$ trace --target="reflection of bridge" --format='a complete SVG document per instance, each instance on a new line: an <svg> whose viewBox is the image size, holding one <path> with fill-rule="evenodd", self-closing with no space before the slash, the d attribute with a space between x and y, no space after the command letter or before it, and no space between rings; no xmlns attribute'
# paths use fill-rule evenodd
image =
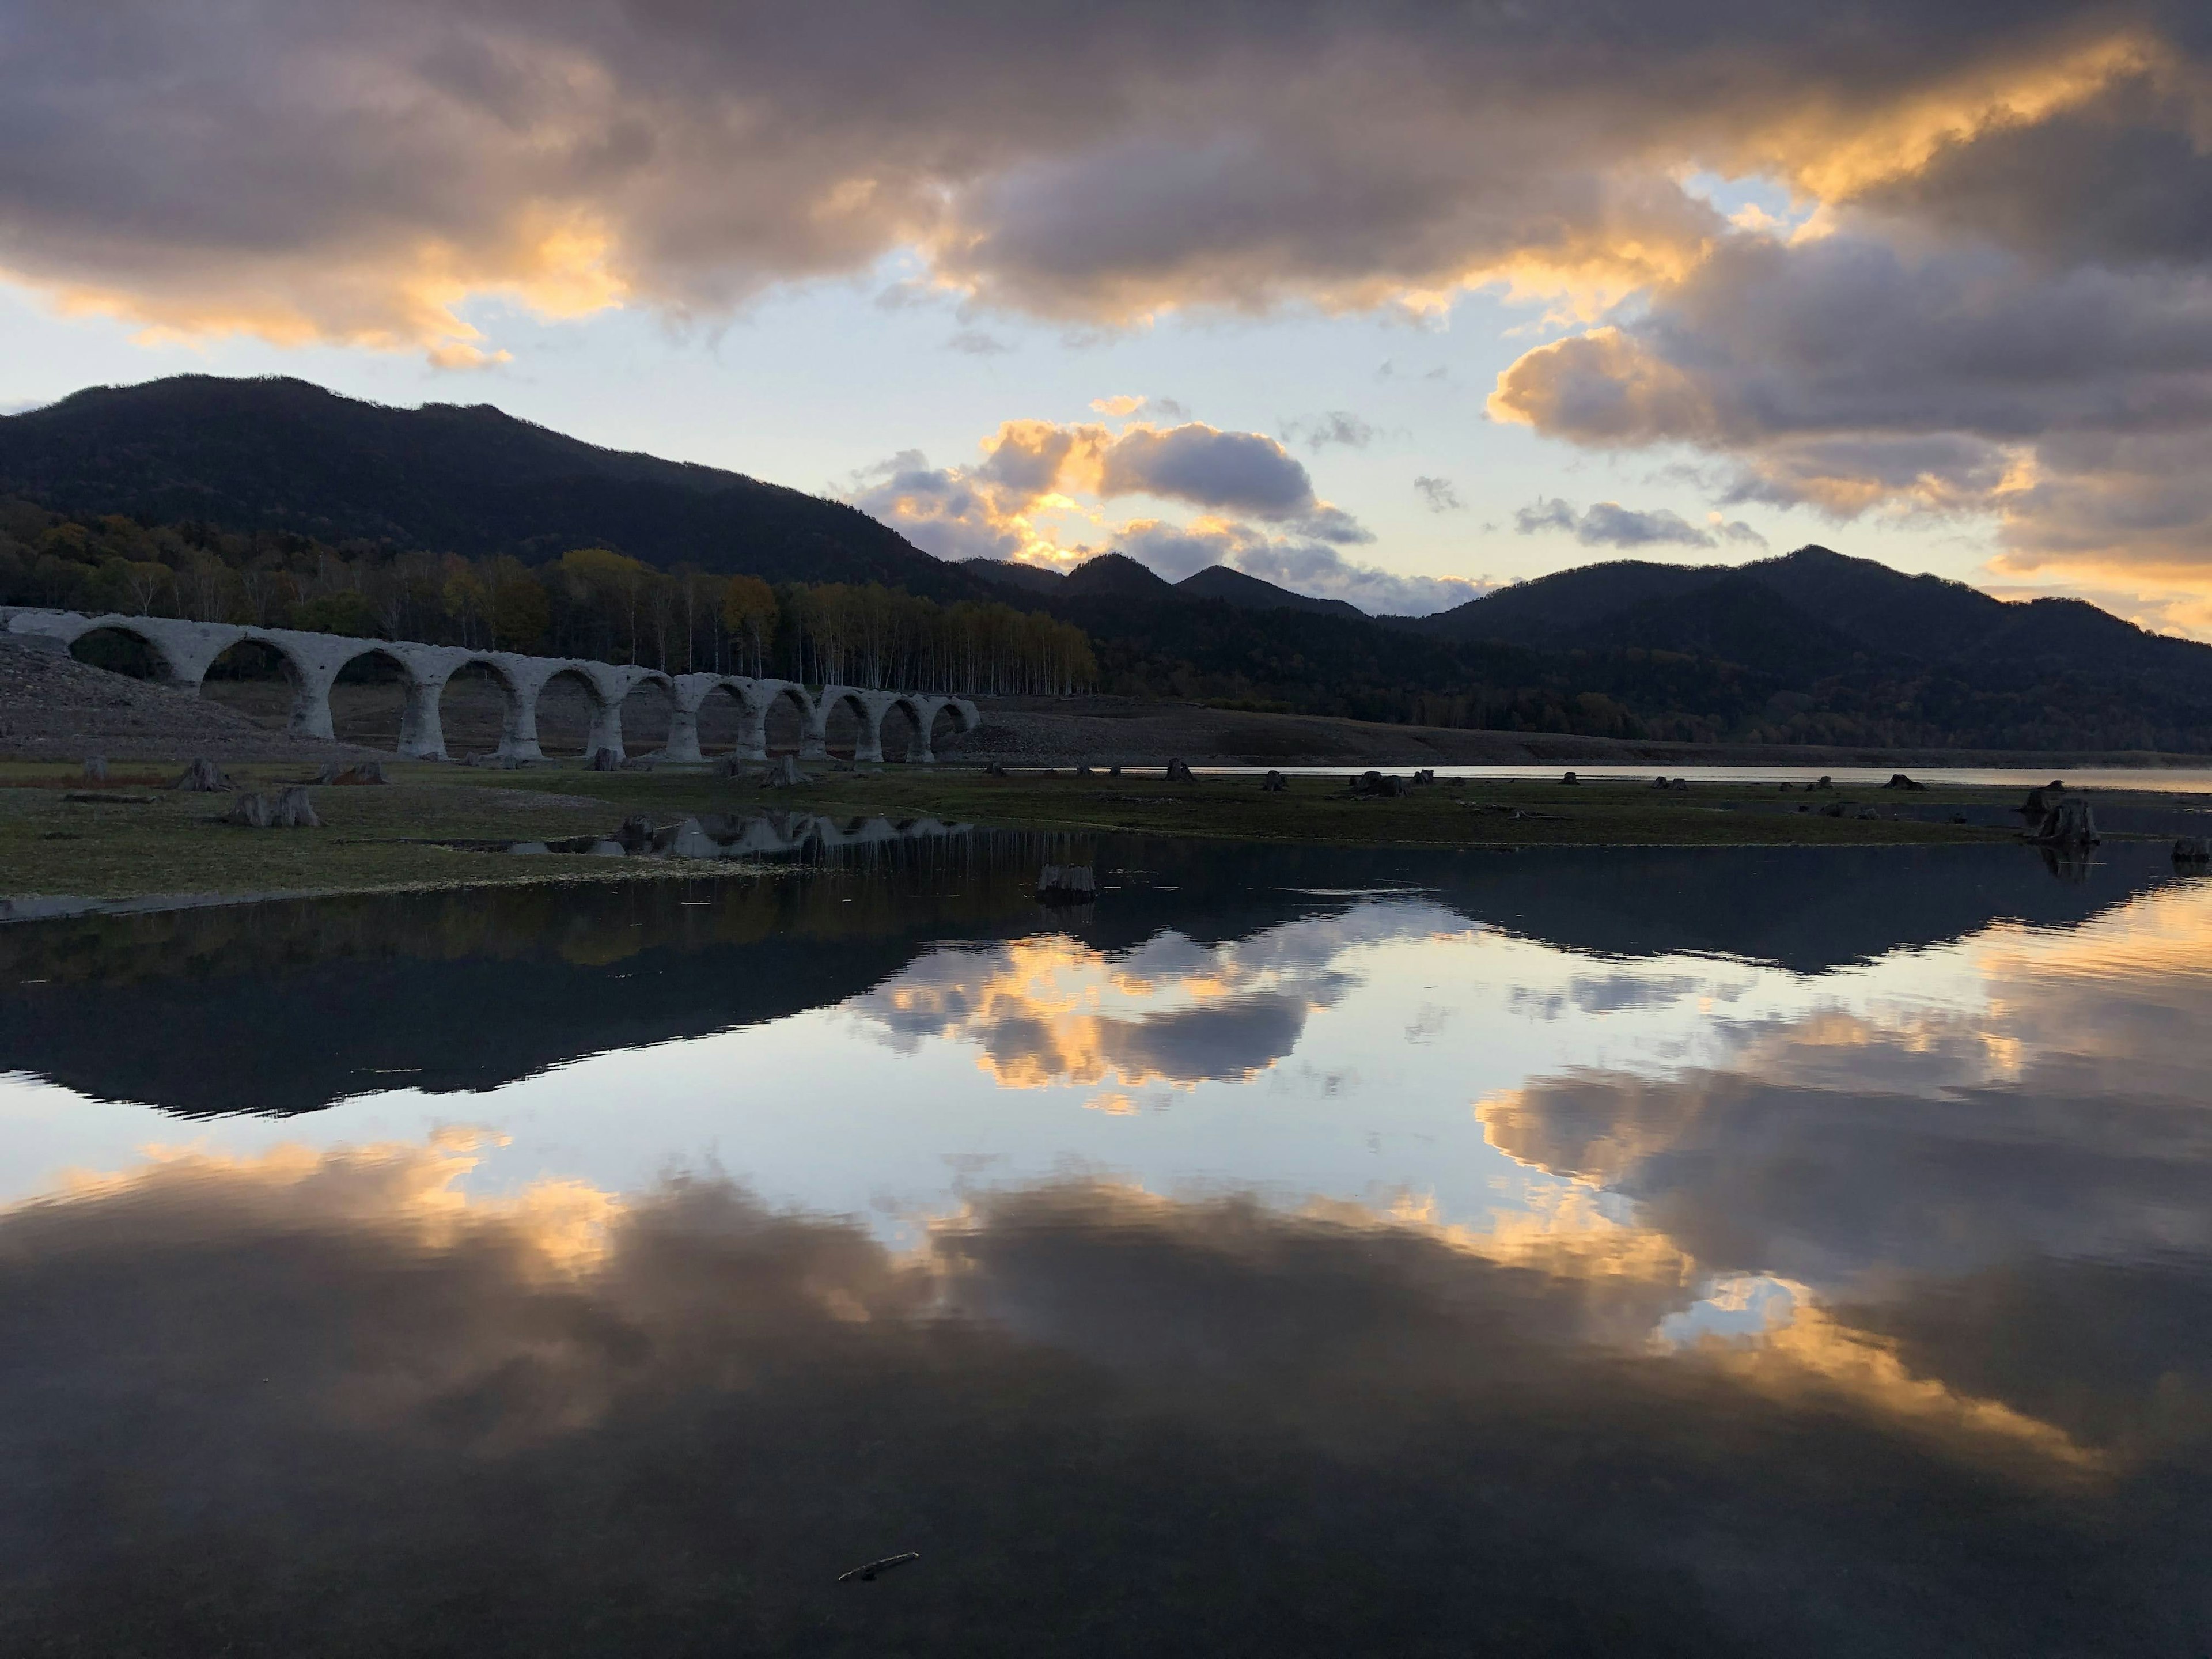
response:
<svg viewBox="0 0 2212 1659"><path fill-rule="evenodd" d="M832 685L811 693L796 682L709 673L671 674L638 666L239 625L0 606L0 633L55 639L65 647L95 631L133 636L151 649L169 683L197 690L215 660L240 643L256 643L276 652L293 689L290 730L305 737L332 738L330 689L349 663L378 658L398 668L407 690L398 752L414 758L447 758L440 701L448 681L462 669L480 665L501 689L505 707L500 757L539 760L537 708L548 685L564 678L580 686L592 708L586 754L605 749L623 758L622 704L633 690L650 683L663 688L672 702L671 725L663 759L697 762L699 714L712 696L727 696L739 717L738 757L765 759L767 717L779 702L788 703L800 721L802 757L825 757L828 720L840 707L849 710L857 723L854 759L880 763L884 720L894 709L905 712L915 730L906 760L930 762L933 723L946 714L958 732L974 729L980 718L972 702L958 697Z"/></svg>
<svg viewBox="0 0 2212 1659"><path fill-rule="evenodd" d="M772 813L750 816L710 815L684 819L662 839L656 836L654 850L667 856L691 859L819 856L842 851L966 836L969 828L928 817L896 823L882 817L841 819L817 814Z"/></svg>

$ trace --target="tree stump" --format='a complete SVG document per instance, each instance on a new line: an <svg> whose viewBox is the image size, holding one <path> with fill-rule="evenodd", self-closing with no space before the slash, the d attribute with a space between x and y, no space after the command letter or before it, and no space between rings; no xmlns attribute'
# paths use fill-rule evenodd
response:
<svg viewBox="0 0 2212 1659"><path fill-rule="evenodd" d="M284 788L277 797L270 810L271 825L277 828L313 829L322 827L306 787L296 786Z"/></svg>
<svg viewBox="0 0 2212 1659"><path fill-rule="evenodd" d="M1270 793L1281 793L1286 790L1287 786L1285 778L1280 771L1270 769L1266 775L1261 786L1263 791Z"/></svg>
<svg viewBox="0 0 2212 1659"><path fill-rule="evenodd" d="M105 758L100 757L89 757L82 762L82 773L83 781L89 783L99 783L106 781L108 773L107 764Z"/></svg>
<svg viewBox="0 0 2212 1659"><path fill-rule="evenodd" d="M1177 757L1170 760L1167 763L1165 773L1165 781L1194 784L1197 781L1188 763Z"/></svg>
<svg viewBox="0 0 2212 1659"><path fill-rule="evenodd" d="M184 771L171 787L175 790L191 793L220 793L234 787L215 762L210 759L199 758L190 762Z"/></svg>

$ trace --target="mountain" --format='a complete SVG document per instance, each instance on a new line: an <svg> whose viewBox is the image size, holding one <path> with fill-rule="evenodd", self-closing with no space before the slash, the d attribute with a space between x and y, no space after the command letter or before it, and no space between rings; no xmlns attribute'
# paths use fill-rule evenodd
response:
<svg viewBox="0 0 2212 1659"><path fill-rule="evenodd" d="M1575 568L1504 587L1443 612L1401 623L1410 630L1448 639L1489 639L1540 646L1561 639L1639 604L1686 597L1725 573L1722 568L1692 568L1622 560Z"/></svg>
<svg viewBox="0 0 2212 1659"><path fill-rule="evenodd" d="M1880 665L1942 670L1992 684L2067 675L2185 698L2212 700L2212 646L2153 634L2078 599L2006 601L1931 574L1911 575L1814 545L1740 567L1679 567L1624 560L1578 568L1513 586L1440 614L1398 624L1435 638L1508 642L1554 650L1637 648L1714 657L1798 682Z"/></svg>
<svg viewBox="0 0 2212 1659"><path fill-rule="evenodd" d="M1344 600L1322 599L1299 593L1219 564L1201 570L1173 585L1176 592L1188 598L1218 600L1240 608L1254 610L1293 610L1323 613L1366 620L1366 614Z"/></svg>
<svg viewBox="0 0 2212 1659"><path fill-rule="evenodd" d="M1119 552L1109 552L1087 561L1067 574L1055 596L1063 599L1113 597L1156 602L1172 601L1176 596L1174 587L1143 564Z"/></svg>
<svg viewBox="0 0 2212 1659"><path fill-rule="evenodd" d="M772 580L878 581L947 599L976 595L975 581L854 507L718 469L602 448L513 417L488 404L397 409L340 396L301 380L185 375L133 386L89 388L49 406L0 419L0 490L70 514L121 514L154 523L198 520L230 531L286 530L334 543L356 541L546 562L576 546L605 545L665 568L689 561L715 573L744 572Z"/></svg>
<svg viewBox="0 0 2212 1659"><path fill-rule="evenodd" d="M979 556L958 562L958 568L981 581L1033 594L1057 593L1066 581L1063 574L1043 567L1012 561Z"/></svg>
<svg viewBox="0 0 2212 1659"><path fill-rule="evenodd" d="M1035 565L980 557L963 561L957 568L980 580L1046 598L1082 598L1109 593L1166 601L1176 599L1218 601L1245 610L1296 610L1367 620L1367 614L1346 602L1302 594L1223 565L1211 566L1171 585L1122 554L1110 553L1095 557L1065 574Z"/></svg>

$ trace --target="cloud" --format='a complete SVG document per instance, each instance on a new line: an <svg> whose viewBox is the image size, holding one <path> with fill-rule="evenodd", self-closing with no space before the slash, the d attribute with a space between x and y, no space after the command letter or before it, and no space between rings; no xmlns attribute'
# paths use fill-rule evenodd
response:
<svg viewBox="0 0 2212 1659"><path fill-rule="evenodd" d="M970 558L1013 559L1035 551L1040 540L1024 516L1001 501L1000 492L957 469L933 469L920 451L906 451L855 474L845 497L855 507L897 529L916 545L940 558L956 562Z"/></svg>
<svg viewBox="0 0 2212 1659"><path fill-rule="evenodd" d="M932 468L920 452L906 452L854 474L844 495L851 503L898 529L924 550L950 560L988 556L1063 565L1091 552L1089 538L1071 548L1051 528L1051 520L1073 515L1104 537L1114 533L1103 513L1079 502L1145 495L1205 508L1207 529L1183 534L1188 545L1258 548L1286 538L1313 545L1345 546L1370 543L1374 537L1351 514L1317 496L1307 471L1279 441L1262 434L1226 431L1192 421L1165 428L1139 422L1116 431L1103 425L1007 421L983 445L983 459L971 468ZM1134 410L1134 398L1100 400L1116 410Z"/></svg>
<svg viewBox="0 0 2212 1659"><path fill-rule="evenodd" d="M2042 0L2021 12L1960 11L1936 23L1900 0L1875 0L1846 24L1820 12L1771 16L1748 33L1698 0L1661 0L1628 47L1608 36L1596 0L1577 0L1509 23L1448 8L1342 9L1289 0L1257 28L1248 13L1196 10L1139 30L1062 0L1024 13L886 0L767 27L748 12L675 5L610 15L574 1L450 6L246 0L211 16L134 4L121 30L112 10L24 0L0 70L0 267L67 307L127 316L158 330L432 348L475 341L465 305L490 295L558 317L623 303L685 316L728 308L781 283L865 271L895 252L917 261L920 289L1086 325L1134 325L1171 308L1387 307L1423 315L1486 283L1583 310L1685 277L1728 225L1681 182L1692 167L1775 179L1802 197L2076 261L2198 261L2207 248L2200 40L2156 5L2087 15ZM1085 64L1085 97L1067 99L1061 71Z"/></svg>
<svg viewBox="0 0 2212 1659"><path fill-rule="evenodd" d="M2212 575L2212 497L2201 481L2212 431L2212 274L2174 268L2061 268L1984 246L1900 248L1860 225L1793 246L1747 239L1719 251L1687 281L1660 292L1644 316L1531 349L1499 375L1492 413L1590 448L1682 446L1724 459L1728 499L1808 507L1839 520L1875 513L1989 516L1998 526L2002 569L2191 583Z"/></svg>
<svg viewBox="0 0 2212 1659"><path fill-rule="evenodd" d="M1286 423L1282 433L1285 441L1302 443L1316 454L1331 445L1364 449L1379 435L1378 428L1357 415L1346 410L1331 410L1315 416L1297 418Z"/></svg>
<svg viewBox="0 0 2212 1659"><path fill-rule="evenodd" d="M1277 441L1257 433L1224 432L1194 422L1164 429L1138 425L1101 447L1098 490L1105 495L1146 495L1252 514L1270 520L1310 520L1322 510L1306 471Z"/></svg>
<svg viewBox="0 0 2212 1659"><path fill-rule="evenodd" d="M1096 399L1090 405L1091 409L1111 418L1124 419L1134 416L1146 416L1175 421L1184 421L1189 419L1190 410L1184 404L1172 398L1123 394Z"/></svg>
<svg viewBox="0 0 2212 1659"><path fill-rule="evenodd" d="M1555 499L1540 499L1535 504L1516 512L1516 530L1522 535L1554 532L1571 533L1583 545L1627 548L1670 544L1711 548L1725 542L1766 545L1765 538L1741 520L1722 522L1717 514L1709 527L1696 526L1668 509L1634 510L1610 501L1597 502L1579 515L1567 502Z"/></svg>
<svg viewBox="0 0 2212 1659"><path fill-rule="evenodd" d="M1173 581L1218 563L1314 597L1341 599L1372 615L1425 615L1447 610L1492 591L1494 584L1475 579L1407 575L1346 559L1336 545L1307 537L1285 536L1235 520L1205 517L1187 526L1141 520L1119 526L1113 537L1115 548Z"/></svg>
<svg viewBox="0 0 2212 1659"><path fill-rule="evenodd" d="M957 331L946 340L945 345L948 349L970 356L984 356L1008 354L1016 349L993 335L980 330L968 329Z"/></svg>
<svg viewBox="0 0 2212 1659"><path fill-rule="evenodd" d="M1430 511L1437 514L1466 510L1466 504L1459 496L1450 479L1439 477L1421 476L1414 478L1413 486Z"/></svg>

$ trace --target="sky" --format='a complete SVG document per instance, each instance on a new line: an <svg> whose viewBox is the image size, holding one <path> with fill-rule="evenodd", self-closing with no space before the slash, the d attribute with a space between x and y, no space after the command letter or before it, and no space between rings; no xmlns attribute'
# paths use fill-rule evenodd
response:
<svg viewBox="0 0 2212 1659"><path fill-rule="evenodd" d="M377 401L486 403L599 443L716 465L856 502L935 554L1070 563L1116 547L1175 579L1215 562L1376 611L1428 611L1544 572L1618 556L1733 564L1812 542L2014 595L2075 592L2153 627L2212 639L2212 21L2203 6L1618 0L1225 0L1205 6L993 0L831 0L804 9L704 0L18 0L0 13L0 410L176 373L290 374Z"/></svg>

